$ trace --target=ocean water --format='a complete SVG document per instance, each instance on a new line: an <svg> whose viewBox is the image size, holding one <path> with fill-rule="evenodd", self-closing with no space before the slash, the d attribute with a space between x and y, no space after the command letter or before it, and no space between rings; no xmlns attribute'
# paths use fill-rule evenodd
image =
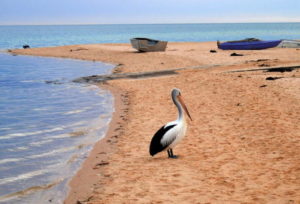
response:
<svg viewBox="0 0 300 204"><path fill-rule="evenodd" d="M110 93L95 86L90 85L71 83L72 79L82 76L97 74L108 74L114 66L103 63L52 58L25 56L16 56L0 53L0 203L48 203L48 199L55 203L62 203L67 191L67 182L71 176L75 174L88 151L92 148L93 144L104 136L113 111L113 99Z"/></svg>
<svg viewBox="0 0 300 204"><path fill-rule="evenodd" d="M55 46L75 44L106 43L128 43L130 38L137 37L146 37L163 40L176 42L181 41L216 41L235 40L253 37L266 40L287 39L300 39L300 22L298 23L234 23L194 24L157 24L117 25L74 25L20 26L0 26L0 49L15 48L21 48L25 43L33 47Z"/></svg>
<svg viewBox="0 0 300 204"><path fill-rule="evenodd" d="M93 144L104 136L113 111L113 98L109 92L90 85L72 83L71 80L78 77L96 74L108 74L114 66L101 63L64 59L22 56L14 56L0 52L0 203L21 203L36 204L51 203L62 203L67 192L67 183L72 175L77 171ZM137 37L145 37L176 42L181 41L200 41L233 40L253 37L267 40L284 39L300 39L300 23L241 23L229 24L158 24L136 25L62 25L50 26L0 26L0 50L20 48L25 44L35 47L44 47L77 44L106 43L128 43L130 38Z"/></svg>

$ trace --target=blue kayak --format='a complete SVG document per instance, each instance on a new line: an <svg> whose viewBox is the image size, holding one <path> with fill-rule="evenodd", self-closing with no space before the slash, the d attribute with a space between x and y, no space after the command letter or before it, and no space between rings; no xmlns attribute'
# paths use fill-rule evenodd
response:
<svg viewBox="0 0 300 204"><path fill-rule="evenodd" d="M240 40L242 41L232 41L221 43L218 40L217 44L219 49L226 50L257 50L270 48L275 47L282 41L280 40L265 41L259 40L253 40L249 41L245 40Z"/></svg>

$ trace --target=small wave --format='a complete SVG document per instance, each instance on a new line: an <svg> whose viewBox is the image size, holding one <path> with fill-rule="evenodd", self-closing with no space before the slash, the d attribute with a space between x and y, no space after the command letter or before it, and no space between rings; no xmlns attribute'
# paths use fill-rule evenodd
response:
<svg viewBox="0 0 300 204"><path fill-rule="evenodd" d="M0 130L11 130L13 128L9 128L5 127L6 128L0 128Z"/></svg>
<svg viewBox="0 0 300 204"><path fill-rule="evenodd" d="M58 127L50 129L49 129L37 131L31 132L17 133L13 133L3 136L0 137L0 140L7 139L9 139L17 137L22 137L34 135L45 133L55 132L56 131L60 131L64 129L63 127Z"/></svg>
<svg viewBox="0 0 300 204"><path fill-rule="evenodd" d="M24 147L20 146L22 147L16 147L7 149L7 151L11 152L15 152L24 151L29 149L29 147L22 146Z"/></svg>
<svg viewBox="0 0 300 204"><path fill-rule="evenodd" d="M31 132L17 133L13 133L2 136L0 136L0 140L9 139L18 137L22 137L36 135L45 133L49 133L58 131L62 131L62 130L86 124L86 121L78 121L80 122L73 123L69 125L65 125L63 126L57 127L50 129L35 131Z"/></svg>
<svg viewBox="0 0 300 204"><path fill-rule="evenodd" d="M77 130L79 131L74 131L69 133L61 134L53 136L50 137L53 139L59 139L73 137L78 137L82 136L87 135L87 133L90 131L86 130Z"/></svg>
<svg viewBox="0 0 300 204"><path fill-rule="evenodd" d="M67 133L68 134L61 134L53 136L50 137L53 139L58 139L67 138L71 136Z"/></svg>
<svg viewBox="0 0 300 204"><path fill-rule="evenodd" d="M0 201L5 201L13 198L16 197L24 196L38 191L45 190L49 189L58 184L62 181L61 180L57 180L59 181L56 181L52 183L45 185L37 186L33 186L20 191L9 194L2 196L0 196Z"/></svg>
<svg viewBox="0 0 300 204"><path fill-rule="evenodd" d="M34 159L43 157L50 156L60 153L67 152L75 149L77 147L70 147L68 148L63 148L55 150L49 152L41 153L43 154L33 155L25 158L30 159Z"/></svg>
<svg viewBox="0 0 300 204"><path fill-rule="evenodd" d="M21 151L23 151L29 149L29 147L17 147L16 150Z"/></svg>
<svg viewBox="0 0 300 204"><path fill-rule="evenodd" d="M0 160L0 164L3 164L11 162L18 162L30 159L42 158L43 157L50 156L61 153L70 151L74 149L79 148L75 146L73 147L59 149L44 153L36 155L29 156L21 158L9 158ZM43 141L39 143L35 143L35 145L38 145L43 144ZM53 140L49 140L44 142L45 144L46 142L50 142ZM28 149L27 147L26 149Z"/></svg>
<svg viewBox="0 0 300 204"><path fill-rule="evenodd" d="M23 160L25 159L19 158L7 158L9 159L4 159L0 160L0 164L3 164L11 162L18 162Z"/></svg>
<svg viewBox="0 0 300 204"><path fill-rule="evenodd" d="M49 139L47 140L35 142L30 143L29 145L32 146L40 146L44 144L49 143L53 141L52 139Z"/></svg>
<svg viewBox="0 0 300 204"><path fill-rule="evenodd" d="M23 83L42 83L45 81L41 80L24 80L19 82Z"/></svg>
<svg viewBox="0 0 300 204"><path fill-rule="evenodd" d="M50 109L47 108L35 108L31 110L35 111L46 111Z"/></svg>
<svg viewBox="0 0 300 204"><path fill-rule="evenodd" d="M24 180L37 176L41 175L48 172L47 170L43 169L44 170L39 170L30 172L23 174L12 177L4 178L5 179L0 179L0 185L13 182L20 180Z"/></svg>
<svg viewBox="0 0 300 204"><path fill-rule="evenodd" d="M92 109L92 107L86 107L86 108L75 110L69 111L62 114L66 115L75 114L81 113L88 110Z"/></svg>
<svg viewBox="0 0 300 204"><path fill-rule="evenodd" d="M66 115L75 114L84 112L86 110L83 109L81 110L77 110L69 111L62 114Z"/></svg>

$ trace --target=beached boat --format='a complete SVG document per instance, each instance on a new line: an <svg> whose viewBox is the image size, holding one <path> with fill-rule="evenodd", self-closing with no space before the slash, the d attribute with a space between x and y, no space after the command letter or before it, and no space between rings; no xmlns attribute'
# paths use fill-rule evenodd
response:
<svg viewBox="0 0 300 204"><path fill-rule="evenodd" d="M231 41L220 43L218 40L217 44L219 49L228 50L257 50L270 48L278 46L278 45L281 41L282 40L263 41L258 39L252 38L248 38L248 39L237 41Z"/></svg>
<svg viewBox="0 0 300 204"><path fill-rule="evenodd" d="M282 41L278 46L278 47L285 48L300 48L300 40L282 40Z"/></svg>
<svg viewBox="0 0 300 204"><path fill-rule="evenodd" d="M166 47L168 42L166 41L162 41L146 38L133 38L130 40L131 42L132 47L136 49L141 52L150 52L161 51L165 51Z"/></svg>

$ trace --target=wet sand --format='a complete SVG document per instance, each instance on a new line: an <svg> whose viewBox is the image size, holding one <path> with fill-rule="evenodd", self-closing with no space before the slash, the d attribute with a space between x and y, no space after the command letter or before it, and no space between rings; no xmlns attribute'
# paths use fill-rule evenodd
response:
<svg viewBox="0 0 300 204"><path fill-rule="evenodd" d="M116 64L115 73L149 72L182 68L175 74L134 79L117 79L98 84L112 90L116 99L115 105L116 109L106 138L98 142L78 173L71 182L71 190L65 203L270 203L300 203L300 68L289 72L267 72L263 70L257 71L229 72L233 70L257 69L281 66L293 66L300 65L300 50L276 48L254 51L222 51L217 49L215 42L192 43L169 43L166 52L144 53L136 53L129 44L107 44L81 45L47 48L38 48L14 51L15 53L24 54L61 57L101 61ZM178 155L179 159L168 159L165 151L153 157L148 154L149 143L154 133L166 122L176 119L177 111L170 97L170 90L175 87L179 88L193 118L188 127L187 135L179 145L174 148L174 153ZM278 80L265 80L269 77L278 77ZM245 56L230 56L234 52ZM218 53L210 53L211 49L215 49Z"/></svg>

